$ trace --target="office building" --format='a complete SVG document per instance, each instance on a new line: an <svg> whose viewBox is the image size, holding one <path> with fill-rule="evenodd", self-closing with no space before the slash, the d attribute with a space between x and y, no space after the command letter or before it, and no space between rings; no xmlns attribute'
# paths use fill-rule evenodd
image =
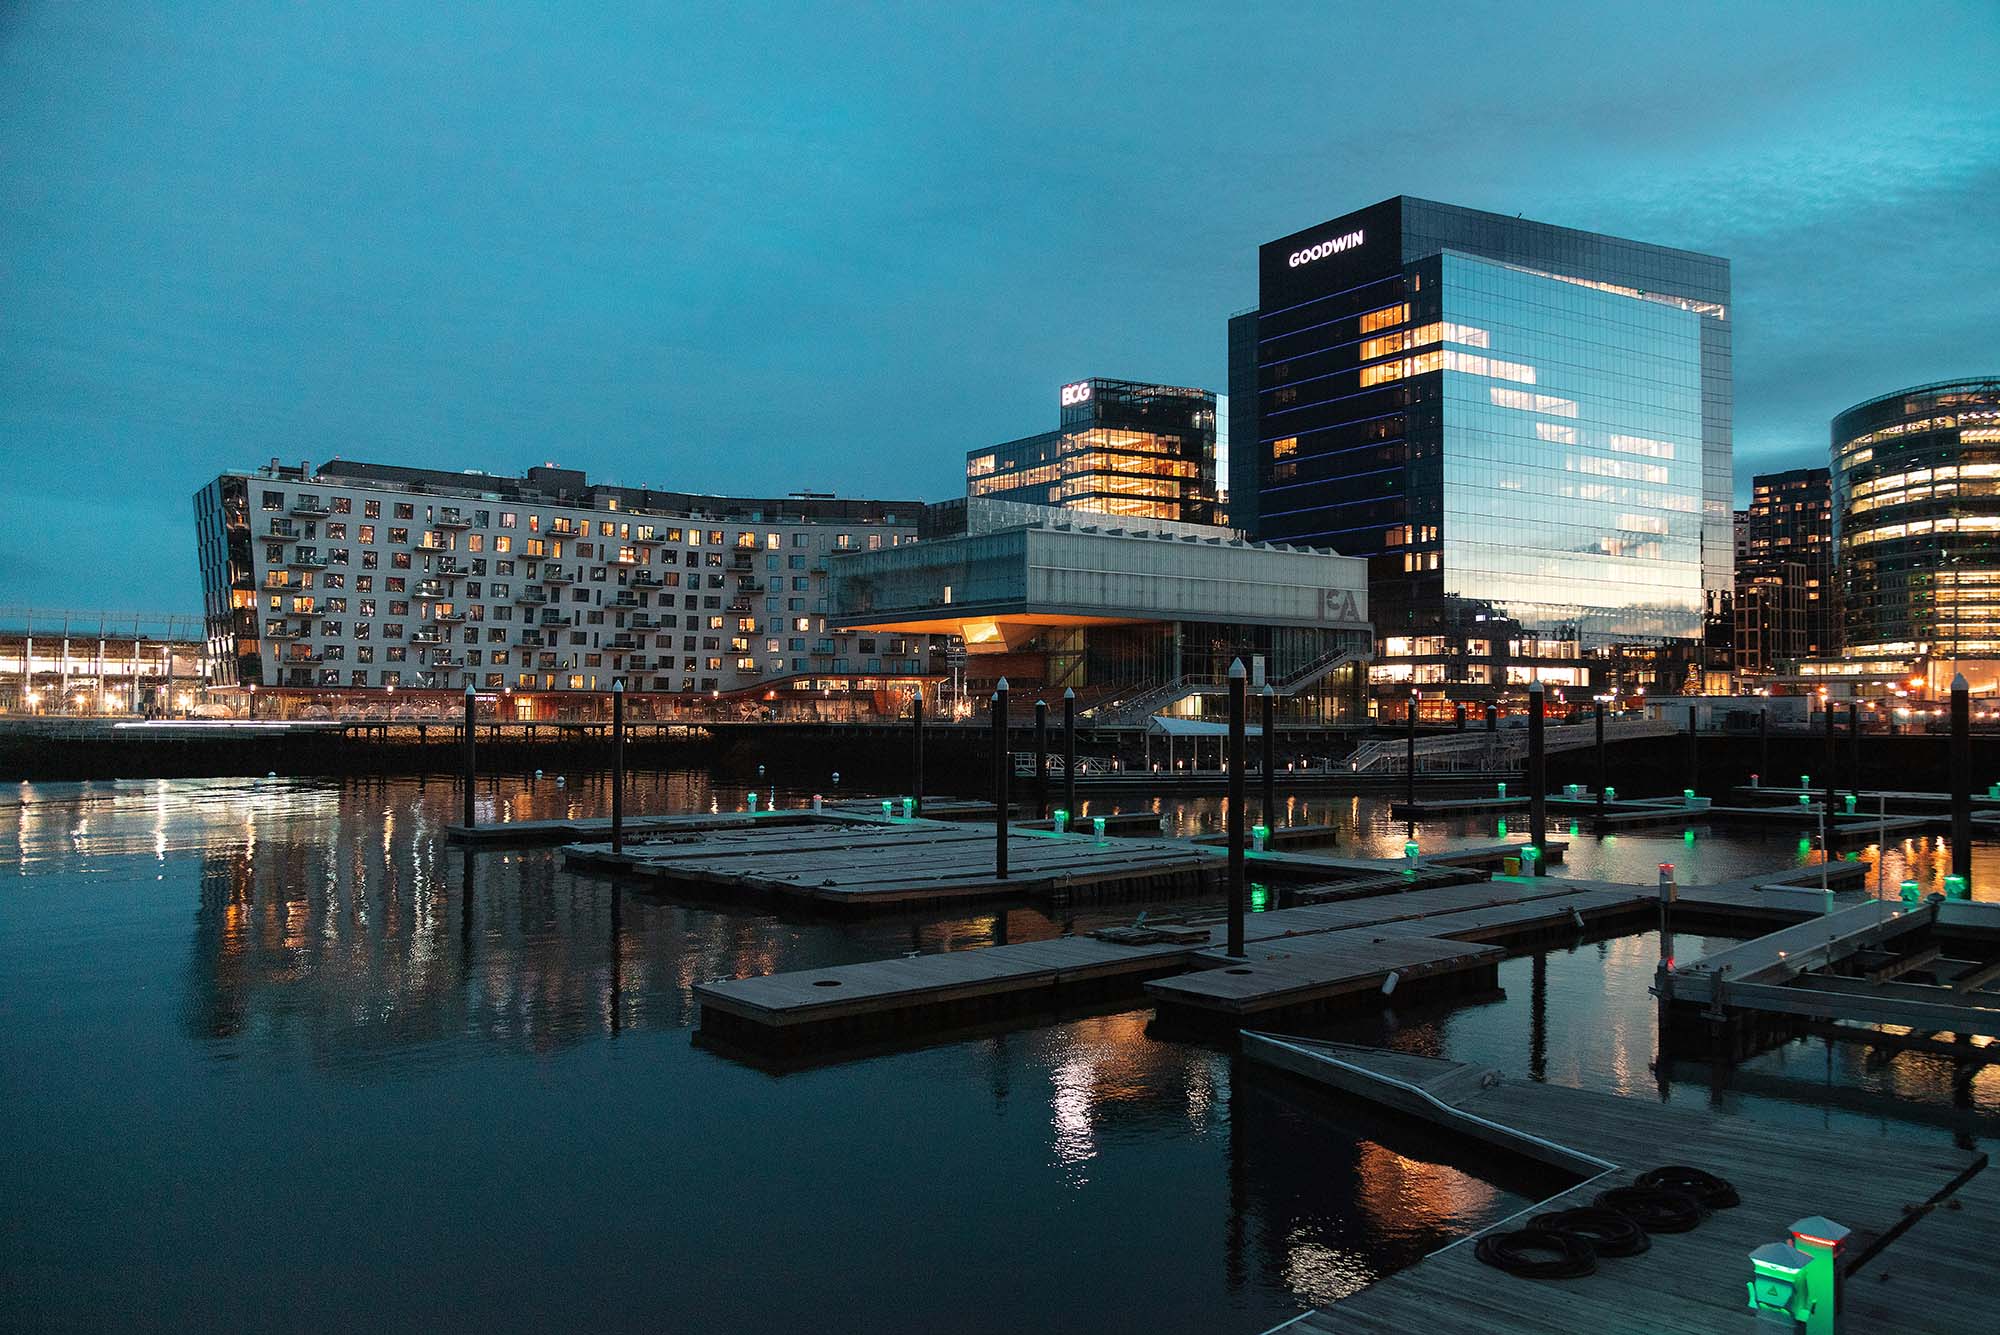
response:
<svg viewBox="0 0 2000 1335"><path fill-rule="evenodd" d="M1792 671L1800 660L1831 655L1837 651L1836 589L1832 570L1833 536L1830 473L1825 468L1807 468L1753 477L1751 505L1743 514L1743 537L1736 556L1735 649L1738 672L1750 677Z"/></svg>
<svg viewBox="0 0 2000 1335"><path fill-rule="evenodd" d="M1518 699L1532 680L1584 695L1618 684L1700 689L1726 653L1732 574L1729 264L1719 258L1400 196L1267 244L1260 249L1258 310L1231 320L1232 512L1259 540L1327 546L1367 560L1380 653L1371 671L1380 699L1397 707L1414 685L1435 714L1462 700ZM1245 358L1255 360L1255 410L1235 408L1250 374ZM1631 681L1638 664L1652 682Z"/></svg>
<svg viewBox="0 0 2000 1335"><path fill-rule="evenodd" d="M932 508L920 542L836 557L834 564L835 626L848 632L900 637L947 636L963 643L964 657L956 682L964 699L981 702L1002 676L1028 700L1039 694L1053 702L1073 688L1087 717L1101 726L1145 725L1156 713L1198 719L1224 709L1228 666L1241 657L1257 685L1272 684L1285 722L1312 726L1362 722L1364 668L1371 649L1365 562L1326 551L1248 542L1232 530L1169 521L1112 519L1028 504L972 498Z"/></svg>
<svg viewBox="0 0 2000 1335"><path fill-rule="evenodd" d="M1840 660L1807 665L1817 676L1889 683L1914 677L1935 695L1961 670L1982 693L2000 689L2000 376L1933 383L1872 398L1837 415L1831 425L1834 542L1845 593L1841 605L1844 641Z"/></svg>
<svg viewBox="0 0 2000 1335"><path fill-rule="evenodd" d="M603 693L622 680L628 692L829 696L892 690L928 672L930 647L922 637L843 633L828 626L827 563L835 552L891 548L914 539L921 502L848 500L806 493L780 498L719 497L590 483L582 472L545 465L511 477L344 461L293 467L273 463L260 470L224 473L195 496L210 668L216 682L244 687L354 691L477 690L507 694L513 717L544 717L563 693Z"/></svg>
<svg viewBox="0 0 2000 1335"><path fill-rule="evenodd" d="M1216 504L1216 396L1210 390L1097 378L1062 385L1059 391L1059 428L967 454L967 496L1156 520L1203 523L1214 520Z"/></svg>

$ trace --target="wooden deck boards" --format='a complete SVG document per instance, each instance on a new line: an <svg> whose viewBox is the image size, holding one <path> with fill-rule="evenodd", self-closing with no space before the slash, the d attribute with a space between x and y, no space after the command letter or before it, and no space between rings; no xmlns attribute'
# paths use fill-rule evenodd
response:
<svg viewBox="0 0 2000 1335"><path fill-rule="evenodd" d="M1741 1206L1714 1214L1690 1234L1654 1236L1652 1249L1636 1257L1605 1259L1592 1276L1562 1282L1518 1279L1483 1265L1474 1256L1474 1235L1280 1329L1341 1335L1357 1332L1478 1331L1509 1335L1556 1330L1611 1330L1669 1335L1748 1327L1744 1296L1748 1252L1802 1217L1822 1213L1860 1233L1849 1253L1865 1259L1847 1283L1846 1329L1852 1335L1891 1331L1954 1331L1990 1328L1990 1238L2000 1219L2000 1195L1977 1175L1985 1156L1946 1145L1824 1133L1587 1091L1493 1077L1459 1063L1252 1034L1245 1054L1346 1090L1495 1143L1508 1143L1549 1163L1567 1151L1587 1174L1594 1160L1614 1165L1532 1211L1575 1205L1664 1161L1692 1164L1728 1178L1743 1196ZM1956 1187L1968 1209L1922 1209ZM1908 1227L1872 1255L1870 1241Z"/></svg>

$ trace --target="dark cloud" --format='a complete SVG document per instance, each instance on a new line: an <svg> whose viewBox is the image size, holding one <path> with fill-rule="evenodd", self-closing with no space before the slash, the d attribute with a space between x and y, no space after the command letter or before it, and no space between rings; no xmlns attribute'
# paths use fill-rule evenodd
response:
<svg viewBox="0 0 2000 1335"><path fill-rule="evenodd" d="M8 553L0 601L190 608L196 597L186 495L224 466L342 454L501 470L551 457L613 479L712 490L797 486L933 496L956 490L963 449L1046 426L1058 382L1094 372L1223 386L1225 315L1253 303L1256 243L1399 191L1726 254L1736 266L1739 473L1817 459L1832 411L1902 383L1997 369L1994 273L2000 124L1988 83L2000 25L1990 4L1921 7L1692 5L1645 16L1595 7L1004 7L291 6L221 3L170 7L14 5L0 22L0 415L10 511L42 521ZM104 558L106 540L162 559Z"/></svg>

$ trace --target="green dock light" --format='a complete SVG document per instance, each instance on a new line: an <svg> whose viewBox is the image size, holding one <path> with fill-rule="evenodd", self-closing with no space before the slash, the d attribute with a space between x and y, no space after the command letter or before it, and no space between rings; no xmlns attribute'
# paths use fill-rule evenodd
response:
<svg viewBox="0 0 2000 1335"><path fill-rule="evenodd" d="M1103 842L1105 837L1106 821L1104 817L1099 816L1092 819L1095 837L1098 842Z"/></svg>
<svg viewBox="0 0 2000 1335"><path fill-rule="evenodd" d="M1988 797L1991 799L2000 799L2000 783L1989 784Z"/></svg>
<svg viewBox="0 0 2000 1335"><path fill-rule="evenodd" d="M1419 857L1419 843L1414 839L1409 839L1404 846L1404 853L1408 871L1414 872L1418 865Z"/></svg>
<svg viewBox="0 0 2000 1335"><path fill-rule="evenodd" d="M1616 789L1612 786L1606 786L1604 790L1604 794L1607 801L1616 801Z"/></svg>
<svg viewBox="0 0 2000 1335"><path fill-rule="evenodd" d="M1696 839L1695 830L1691 827L1684 829L1683 834L1684 843L1693 844Z"/></svg>
<svg viewBox="0 0 2000 1335"><path fill-rule="evenodd" d="M882 815L885 820L893 819L893 802L889 799L883 799L881 803Z"/></svg>
<svg viewBox="0 0 2000 1335"><path fill-rule="evenodd" d="M1569 836L1574 838L1579 836L1579 823L1573 819L1570 825L1568 831Z"/></svg>
<svg viewBox="0 0 2000 1335"><path fill-rule="evenodd" d="M1850 793L1845 796L1845 803L1846 813L1850 815L1855 814L1857 807L1857 794Z"/></svg>
<svg viewBox="0 0 2000 1335"><path fill-rule="evenodd" d="M1269 906L1269 890L1265 885L1253 882L1250 887L1249 904L1250 912L1264 912Z"/></svg>
<svg viewBox="0 0 2000 1335"><path fill-rule="evenodd" d="M1900 899L1906 903L1917 903L1921 898L1921 887L1919 881L1907 879L1900 882Z"/></svg>
<svg viewBox="0 0 2000 1335"><path fill-rule="evenodd" d="M1264 852L1269 831L1268 827L1262 824L1254 825L1252 830L1254 851L1259 852Z"/></svg>
<svg viewBox="0 0 2000 1335"><path fill-rule="evenodd" d="M1758 1313L1759 1327L1805 1333L1815 1312L1809 1289L1809 1275L1814 1259L1787 1243L1772 1242L1761 1246L1749 1254L1753 1275L1748 1284L1748 1307Z"/></svg>
<svg viewBox="0 0 2000 1335"><path fill-rule="evenodd" d="M1967 878L1959 875L1947 875L1945 879L1945 895L1948 900L1962 900L1969 899L1969 889Z"/></svg>
<svg viewBox="0 0 2000 1335"><path fill-rule="evenodd" d="M1805 1273L1808 1293L1813 1296L1813 1310L1806 1320L1807 1335L1830 1335L1837 1327L1842 1287L1840 1260L1850 1235L1850 1230L1822 1216L1813 1216L1795 1222L1789 1229L1792 1248L1812 1259Z"/></svg>
<svg viewBox="0 0 2000 1335"><path fill-rule="evenodd" d="M757 814L759 796L753 789L748 795L748 810L751 815Z"/></svg>
<svg viewBox="0 0 2000 1335"><path fill-rule="evenodd" d="M1811 789L1810 774L1801 774L1799 786L1802 789Z"/></svg>
<svg viewBox="0 0 2000 1335"><path fill-rule="evenodd" d="M1524 875L1534 875L1542 859L1542 851L1539 847L1532 845L1525 845L1521 851Z"/></svg>
<svg viewBox="0 0 2000 1335"><path fill-rule="evenodd" d="M1508 833L1508 824L1505 817L1500 817L1497 822L1497 833L1499 837L1505 837Z"/></svg>
<svg viewBox="0 0 2000 1335"><path fill-rule="evenodd" d="M1801 792L1799 799L1799 805L1803 808L1810 806L1811 798L1809 792Z"/></svg>
<svg viewBox="0 0 2000 1335"><path fill-rule="evenodd" d="M1056 834L1066 834L1070 814L1066 809L1058 808L1053 812L1053 827Z"/></svg>
<svg viewBox="0 0 2000 1335"><path fill-rule="evenodd" d="M1497 784L1498 793L1498 797L1502 799L1506 798L1507 794L1507 784L1503 781Z"/></svg>
<svg viewBox="0 0 2000 1335"><path fill-rule="evenodd" d="M905 819L913 819L915 802L913 797L905 797L901 799L902 814Z"/></svg>
<svg viewBox="0 0 2000 1335"><path fill-rule="evenodd" d="M1691 801L1696 795L1695 790L1691 788L1683 789L1683 794L1684 800Z"/></svg>

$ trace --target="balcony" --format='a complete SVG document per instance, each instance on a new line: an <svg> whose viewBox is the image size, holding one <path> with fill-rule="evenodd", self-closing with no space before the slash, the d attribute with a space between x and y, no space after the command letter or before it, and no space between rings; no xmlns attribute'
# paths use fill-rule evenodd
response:
<svg viewBox="0 0 2000 1335"><path fill-rule="evenodd" d="M454 610L446 612L436 612L432 614L431 620L438 624L452 625L464 623L467 615L462 611Z"/></svg>
<svg viewBox="0 0 2000 1335"><path fill-rule="evenodd" d="M313 549L307 548L298 548L286 562L287 567L302 569L325 569L328 564L327 560Z"/></svg>
<svg viewBox="0 0 2000 1335"><path fill-rule="evenodd" d="M766 589L762 581L753 576L745 576L739 581L738 588L740 592L751 594L761 593Z"/></svg>
<svg viewBox="0 0 2000 1335"><path fill-rule="evenodd" d="M546 591L538 587L531 585L521 588L514 596L515 603L533 607L545 605L550 601Z"/></svg>
<svg viewBox="0 0 2000 1335"><path fill-rule="evenodd" d="M289 520L275 518L269 521L267 537L274 540L293 541L302 536L300 528Z"/></svg>
<svg viewBox="0 0 2000 1335"><path fill-rule="evenodd" d="M737 599L727 604L725 611L733 613L748 613L753 610L752 605L748 600Z"/></svg>
<svg viewBox="0 0 2000 1335"><path fill-rule="evenodd" d="M562 628L570 626L571 622L570 618L558 610L551 608L544 608L542 612L538 625L545 628L553 627Z"/></svg>
<svg viewBox="0 0 2000 1335"><path fill-rule="evenodd" d="M465 515L455 509L444 509L439 512L433 523L434 527L446 529L461 530L473 527L473 520L469 515Z"/></svg>
<svg viewBox="0 0 2000 1335"><path fill-rule="evenodd" d="M466 567L461 566L453 560L445 559L436 562L430 573L433 577L441 579L452 580L463 578L469 573Z"/></svg>
<svg viewBox="0 0 2000 1335"><path fill-rule="evenodd" d="M419 598L437 598L449 596L451 591L449 585L444 581L436 579L425 579L418 582L414 591Z"/></svg>
<svg viewBox="0 0 2000 1335"><path fill-rule="evenodd" d="M811 654L816 657L833 657L836 651L834 643L830 641L817 641L812 647Z"/></svg>
<svg viewBox="0 0 2000 1335"><path fill-rule="evenodd" d="M664 581L658 574L647 571L641 571L631 576L630 585L634 588L659 588L664 587Z"/></svg>
<svg viewBox="0 0 2000 1335"><path fill-rule="evenodd" d="M753 568L754 562L754 553L747 551L739 550L731 553L730 558L730 569L738 571L747 571Z"/></svg>
<svg viewBox="0 0 2000 1335"><path fill-rule="evenodd" d="M638 595L630 592L620 592L614 596L608 605L613 608L626 610L637 609L643 605Z"/></svg>
<svg viewBox="0 0 2000 1335"><path fill-rule="evenodd" d="M615 652L630 652L635 651L643 647L641 643L636 637L622 634L613 636L607 648Z"/></svg>
<svg viewBox="0 0 2000 1335"><path fill-rule="evenodd" d="M285 656L282 661L285 665L302 664L316 664L324 661L323 656L320 652L309 650L302 650L295 646L293 652Z"/></svg>
<svg viewBox="0 0 2000 1335"><path fill-rule="evenodd" d="M330 505L313 496L300 496L294 500L288 511L294 515L309 517L326 517L332 513Z"/></svg>
<svg viewBox="0 0 2000 1335"><path fill-rule="evenodd" d="M270 639L295 639L306 635L308 631L306 625L287 621L273 621L266 626L264 633Z"/></svg>
<svg viewBox="0 0 2000 1335"><path fill-rule="evenodd" d="M410 643L419 646L436 646L445 644L449 642L449 637L444 631L434 628L418 629L410 635Z"/></svg>
<svg viewBox="0 0 2000 1335"><path fill-rule="evenodd" d="M547 565L542 568L539 578L542 582L550 584L575 584L575 574L559 566L553 565Z"/></svg>

